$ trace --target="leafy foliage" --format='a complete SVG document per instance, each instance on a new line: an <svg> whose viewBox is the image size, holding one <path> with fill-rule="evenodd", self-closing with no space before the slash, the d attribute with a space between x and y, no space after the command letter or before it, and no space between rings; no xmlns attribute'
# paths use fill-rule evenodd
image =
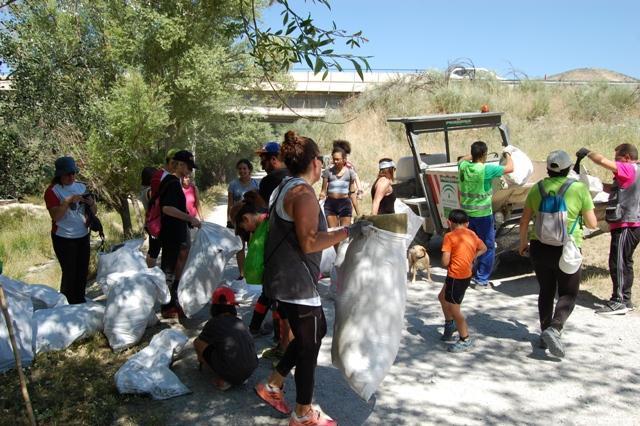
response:
<svg viewBox="0 0 640 426"><path fill-rule="evenodd" d="M246 8L241 1L244 32L251 46L250 53L258 65L263 69L274 72L287 71L294 63L305 63L316 74L323 72L323 80L328 75L328 71L332 69L339 71L343 69L341 62L345 61L350 63L355 69L359 76L363 80L363 70L371 70L366 57L354 55L350 53L338 53L333 49L337 41L344 41L346 47L351 49L360 47L364 43L368 41L363 35L361 31L350 33L337 27L334 21L329 29L316 26L313 19L309 14L305 17L298 14L290 5L288 0L272 0L271 3L281 5L282 28L275 31L260 29L256 17L257 13L254 1L251 0ZM311 0L316 3L331 9L329 0Z"/></svg>

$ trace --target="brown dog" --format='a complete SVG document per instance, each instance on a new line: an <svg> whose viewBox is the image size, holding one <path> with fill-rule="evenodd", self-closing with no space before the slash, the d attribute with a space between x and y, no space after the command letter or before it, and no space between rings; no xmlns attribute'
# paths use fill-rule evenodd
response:
<svg viewBox="0 0 640 426"><path fill-rule="evenodd" d="M428 253L425 247L418 245L413 245L408 251L409 268L412 275L411 283L415 283L416 276L418 269L422 270L427 272L428 281L431 281L430 266L430 261Z"/></svg>

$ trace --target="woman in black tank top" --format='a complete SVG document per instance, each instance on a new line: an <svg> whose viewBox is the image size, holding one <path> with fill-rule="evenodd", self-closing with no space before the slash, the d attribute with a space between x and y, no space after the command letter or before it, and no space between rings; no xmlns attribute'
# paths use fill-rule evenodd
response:
<svg viewBox="0 0 640 426"><path fill-rule="evenodd" d="M383 214L391 214L395 213L394 206L396 196L393 191L392 184L396 168L395 167L395 163L389 158L384 158L379 161L379 174L371 189L372 203L372 215Z"/></svg>

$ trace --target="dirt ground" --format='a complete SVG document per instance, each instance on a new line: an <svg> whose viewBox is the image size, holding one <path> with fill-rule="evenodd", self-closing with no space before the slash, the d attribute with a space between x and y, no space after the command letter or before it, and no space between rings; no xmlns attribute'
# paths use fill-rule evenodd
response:
<svg viewBox="0 0 640 426"><path fill-rule="evenodd" d="M446 272L440 268L433 268L433 283L423 280L407 285L407 300L404 331L399 352L394 365L370 401L364 401L353 392L340 372L332 366L330 351L334 316L333 301L322 300L330 329L323 342L316 373L315 401L341 425L508 424L606 424L629 425L640 424L637 406L640 393L639 336L640 314L634 312L624 316L602 317L594 314L594 309L601 300L583 291L563 334L567 357L559 360L538 347L537 283L523 259L515 258L503 261L498 272L501 284L493 289L480 291L469 288L463 306L474 342L474 350L461 354L450 354L439 340L443 319L437 299ZM145 397L136 398L134 403L121 407L119 424L126 424L127 414L145 412L150 424L193 425L287 425L287 419L259 400L252 387L270 373L271 361L261 359L259 368L245 385L222 392L211 386L209 376L198 371L195 354L189 345L172 368L193 393L165 401L153 401ZM160 326L181 328L190 338L197 336L208 316L204 309L197 317L179 324L164 321ZM293 405L295 398L295 383L290 376L286 384L288 402ZM258 350L271 344L270 335L257 340ZM251 307L246 303L239 308L244 318L250 317ZM230 264L224 275L231 280L238 271Z"/></svg>

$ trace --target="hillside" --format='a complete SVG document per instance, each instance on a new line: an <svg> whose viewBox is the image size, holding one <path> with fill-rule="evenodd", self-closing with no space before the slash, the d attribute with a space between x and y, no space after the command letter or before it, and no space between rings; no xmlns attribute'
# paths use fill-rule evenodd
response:
<svg viewBox="0 0 640 426"><path fill-rule="evenodd" d="M577 69L571 70L550 76L547 77L547 80L563 81L605 81L628 82L636 82L639 80L621 73L605 69L591 68L579 68Z"/></svg>

